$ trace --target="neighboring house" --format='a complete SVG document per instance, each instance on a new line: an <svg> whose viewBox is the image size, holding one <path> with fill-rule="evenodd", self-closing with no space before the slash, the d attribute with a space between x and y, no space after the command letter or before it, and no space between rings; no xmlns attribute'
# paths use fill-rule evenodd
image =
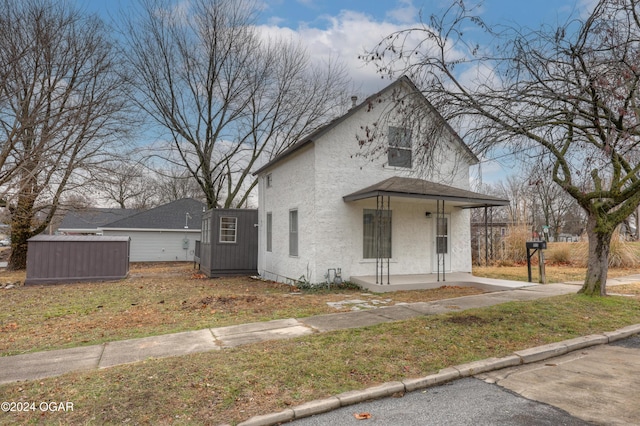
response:
<svg viewBox="0 0 640 426"><path fill-rule="evenodd" d="M407 77L402 77L377 94L356 105L344 115L306 137L258 170L259 184L259 237L258 272L265 278L281 281L304 281L320 283L339 278L356 282L361 278L375 276L376 283L389 284L396 275L471 272L470 225L469 208L506 205L509 201L469 191L469 167L479 160L428 102ZM435 123L440 130L440 145L446 147L433 162L437 166L428 171L421 167L416 148L420 138L416 136ZM428 121L407 120L399 115L381 116L382 111L389 111L399 98L404 102L418 102L429 111ZM386 135L385 145L377 154L363 155L362 140L373 127Z"/></svg>
<svg viewBox="0 0 640 426"><path fill-rule="evenodd" d="M194 261L195 241L200 237L202 217L206 205L194 199L185 198L156 207L98 227L103 236L127 236L131 238L130 261L135 262L160 261Z"/></svg>
<svg viewBox="0 0 640 426"><path fill-rule="evenodd" d="M88 208L90 209L75 210L67 212L56 232L68 235L89 235L99 233L99 227L124 218L140 212L140 210L134 209L110 208Z"/></svg>

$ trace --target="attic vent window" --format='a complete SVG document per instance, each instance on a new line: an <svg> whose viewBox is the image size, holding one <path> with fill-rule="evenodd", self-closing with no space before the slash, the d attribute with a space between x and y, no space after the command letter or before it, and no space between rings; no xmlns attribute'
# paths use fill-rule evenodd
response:
<svg viewBox="0 0 640 426"><path fill-rule="evenodd" d="M388 139L389 144L388 151L388 166L410 168L412 168L411 130L406 128L389 126Z"/></svg>
<svg viewBox="0 0 640 426"><path fill-rule="evenodd" d="M271 188L272 186L272 174L268 174L266 177L266 186L267 188Z"/></svg>
<svg viewBox="0 0 640 426"><path fill-rule="evenodd" d="M237 231L237 217L220 217L220 228L219 243L236 243Z"/></svg>

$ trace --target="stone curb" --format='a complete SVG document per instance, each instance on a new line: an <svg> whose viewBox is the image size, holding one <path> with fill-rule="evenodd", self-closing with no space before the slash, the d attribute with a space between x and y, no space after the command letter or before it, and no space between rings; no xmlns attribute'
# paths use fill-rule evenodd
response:
<svg viewBox="0 0 640 426"><path fill-rule="evenodd" d="M636 324L629 326L610 332L606 332L602 334L608 338L609 343L629 337L636 334L640 334L640 324Z"/></svg>
<svg viewBox="0 0 640 426"><path fill-rule="evenodd" d="M540 361L562 355L572 351L613 342L640 333L640 323L613 331L600 334L585 336L515 352L511 355L501 358L490 358L443 369L437 373L419 378L406 379L401 382L390 382L362 390L349 391L326 399L313 401L292 408L279 413L255 416L237 426L271 426L279 423L323 413L338 408L370 400L391 396L399 392L409 392L439 385L460 378L509 367Z"/></svg>
<svg viewBox="0 0 640 426"><path fill-rule="evenodd" d="M482 373L484 372L496 370L508 367L519 365L522 363L520 357L516 355L512 355L501 358L490 358L452 367L454 369L458 370L461 377L467 377Z"/></svg>
<svg viewBox="0 0 640 426"><path fill-rule="evenodd" d="M401 382L388 382L381 385L365 389L346 392L336 396L340 402L341 407L351 405L365 401L390 396L400 392L405 392L405 385Z"/></svg>
<svg viewBox="0 0 640 426"><path fill-rule="evenodd" d="M294 420L294 412L292 409L288 409L281 412L274 413L263 415L255 416L251 418L244 422L238 423L238 426L267 426L274 425L278 424L282 422L288 422Z"/></svg>

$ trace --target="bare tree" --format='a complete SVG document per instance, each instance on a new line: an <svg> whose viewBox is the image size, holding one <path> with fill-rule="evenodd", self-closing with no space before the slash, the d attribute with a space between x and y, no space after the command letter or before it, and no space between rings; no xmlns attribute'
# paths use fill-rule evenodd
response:
<svg viewBox="0 0 640 426"><path fill-rule="evenodd" d="M487 156L495 149L543 157L548 164L550 177L586 211L589 254L587 274L580 292L590 295L605 295L611 237L615 228L634 211L640 202L639 156L640 128L640 99L639 95L640 69L640 27L639 6L636 0L600 0L587 17L574 19L562 25L534 30L506 27L489 27L459 0L440 16L432 16L427 25L389 35L369 55L383 73L405 72L418 82L426 95L447 119L466 129L464 137L477 152ZM466 41L472 26L489 33L489 43L481 45Z"/></svg>
<svg viewBox="0 0 640 426"><path fill-rule="evenodd" d="M116 203L120 208L143 209L149 208L157 203L157 198L154 176L142 162L129 159L122 158L108 162L107 165L109 166L104 175L98 182L100 186L99 190L104 194L103 198L107 201Z"/></svg>
<svg viewBox="0 0 640 426"><path fill-rule="evenodd" d="M152 184L159 204L167 203L184 198L193 198L204 202L205 197L203 192L195 178L185 168L171 167L167 169L156 170L154 179Z"/></svg>
<svg viewBox="0 0 640 426"><path fill-rule="evenodd" d="M12 61L0 63L0 75L4 79L0 88L0 124L2 131L2 145L0 157L0 184L11 214L12 254L9 263L10 269L20 269L26 266L27 239L45 230L55 214L66 193L82 188L108 154L108 148L121 137L126 124L126 113L121 80L117 74L114 50L103 22L94 17L84 16L66 3L32 0L19 1L1 0L0 5L0 53Z"/></svg>
<svg viewBox="0 0 640 426"><path fill-rule="evenodd" d="M128 57L135 71L138 104L156 124L165 130L164 138L172 142L169 150L156 152L167 161L186 168L200 186L210 208L243 205L256 183L251 173L256 166L280 153L305 134L324 124L343 100L346 88L344 71L330 64L325 67L311 67L308 54L296 43L263 39L254 25L257 9L255 1L196 0L176 6L173 2L141 0L143 13L129 22L126 29L130 43Z"/></svg>

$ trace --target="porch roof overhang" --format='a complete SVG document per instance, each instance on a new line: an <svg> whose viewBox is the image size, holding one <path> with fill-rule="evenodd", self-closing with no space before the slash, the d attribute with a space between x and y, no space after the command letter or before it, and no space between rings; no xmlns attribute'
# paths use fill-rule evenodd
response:
<svg viewBox="0 0 640 426"><path fill-rule="evenodd" d="M454 206L465 209L470 208L491 207L504 206L509 204L509 200L487 195L428 181L414 178L396 177L392 177L342 197L345 202L349 202L382 196L413 198L417 199L440 200L447 201L450 206Z"/></svg>

